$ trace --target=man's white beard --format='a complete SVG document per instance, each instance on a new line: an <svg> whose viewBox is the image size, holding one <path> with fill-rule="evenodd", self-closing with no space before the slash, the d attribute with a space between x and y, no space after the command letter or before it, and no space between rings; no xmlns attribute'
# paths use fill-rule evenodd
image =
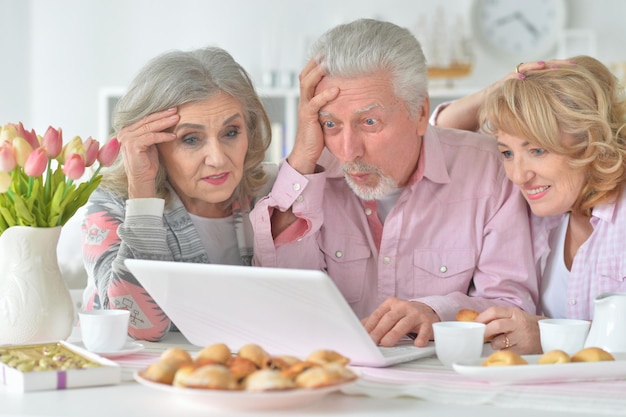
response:
<svg viewBox="0 0 626 417"><path fill-rule="evenodd" d="M343 163L341 166L344 173L345 180L354 193L360 198L364 200L378 200L393 192L399 188L397 182L390 177L384 175L378 167L367 164L361 161L355 161L357 162ZM353 171L377 175L380 179L377 185L374 187L363 186L352 181L348 174L348 173Z"/></svg>

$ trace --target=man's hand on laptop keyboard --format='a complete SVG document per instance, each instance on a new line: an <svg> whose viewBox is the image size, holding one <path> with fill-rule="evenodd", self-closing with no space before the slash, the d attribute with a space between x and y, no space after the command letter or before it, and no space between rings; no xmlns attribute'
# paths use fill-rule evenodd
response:
<svg viewBox="0 0 626 417"><path fill-rule="evenodd" d="M391 297L386 300L369 316L363 319L362 322L365 328L376 343L383 346L395 346L399 340L411 333L415 334L414 345L419 347L423 347L427 345L429 340L433 340L432 323L440 321L439 317L430 307L425 304L413 301L401 300L395 297Z"/></svg>

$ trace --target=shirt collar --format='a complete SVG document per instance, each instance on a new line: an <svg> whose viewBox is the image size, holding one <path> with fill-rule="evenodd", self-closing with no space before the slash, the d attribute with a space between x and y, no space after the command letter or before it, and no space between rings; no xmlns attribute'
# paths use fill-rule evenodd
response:
<svg viewBox="0 0 626 417"><path fill-rule="evenodd" d="M612 223L615 221L616 208L616 204L613 202L609 203L601 204L593 208L592 213L592 225L593 223L593 217L601 221Z"/></svg>
<svg viewBox="0 0 626 417"><path fill-rule="evenodd" d="M450 177L446 166L443 152L438 135L440 129L434 126L428 125L425 134L422 138L422 144L417 167L410 180L408 185L410 186L421 181L424 177L435 183L445 184L450 182Z"/></svg>

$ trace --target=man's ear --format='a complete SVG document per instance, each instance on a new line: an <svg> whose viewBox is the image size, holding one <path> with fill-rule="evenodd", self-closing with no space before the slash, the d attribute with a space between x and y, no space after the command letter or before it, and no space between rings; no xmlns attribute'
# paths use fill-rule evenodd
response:
<svg viewBox="0 0 626 417"><path fill-rule="evenodd" d="M418 136L422 136L425 134L427 127L429 123L430 111L430 100L428 94L424 99L422 105L418 111L417 120L417 130L416 132Z"/></svg>

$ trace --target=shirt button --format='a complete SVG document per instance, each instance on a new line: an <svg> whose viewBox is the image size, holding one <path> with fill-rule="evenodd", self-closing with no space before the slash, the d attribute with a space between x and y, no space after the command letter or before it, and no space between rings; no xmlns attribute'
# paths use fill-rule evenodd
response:
<svg viewBox="0 0 626 417"><path fill-rule="evenodd" d="M301 188L300 184L296 183L297 184L293 184L293 188L295 191L299 191Z"/></svg>
<svg viewBox="0 0 626 417"><path fill-rule="evenodd" d="M373 213L372 212L371 208L366 208L365 210L365 214L368 216L369 216Z"/></svg>
<svg viewBox="0 0 626 417"><path fill-rule="evenodd" d="M390 257L385 256L383 259L383 263L385 264L389 264L391 261Z"/></svg>
<svg viewBox="0 0 626 417"><path fill-rule="evenodd" d="M302 195L300 195L296 198L296 202L300 202L299 203L303 201L303 199Z"/></svg>
<svg viewBox="0 0 626 417"><path fill-rule="evenodd" d="M336 251L335 254L336 258L342 258L343 256L343 252L341 251Z"/></svg>
<svg viewBox="0 0 626 417"><path fill-rule="evenodd" d="M570 299L569 302L570 305L575 305L577 303L576 299Z"/></svg>
<svg viewBox="0 0 626 417"><path fill-rule="evenodd" d="M446 266L441 266L439 269L440 272L442 273L446 273L448 269L447 268Z"/></svg>

